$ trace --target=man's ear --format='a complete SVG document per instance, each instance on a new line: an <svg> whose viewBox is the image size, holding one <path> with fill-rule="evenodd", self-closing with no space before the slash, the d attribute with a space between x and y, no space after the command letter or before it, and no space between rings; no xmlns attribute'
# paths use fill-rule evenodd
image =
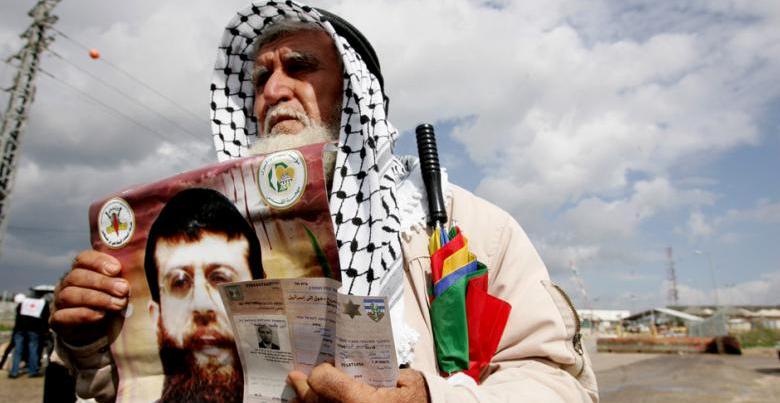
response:
<svg viewBox="0 0 780 403"><path fill-rule="evenodd" d="M159 305L156 301L150 300L148 306L148 310L149 314L155 329L159 330L159 326L156 325L159 323L160 309Z"/></svg>

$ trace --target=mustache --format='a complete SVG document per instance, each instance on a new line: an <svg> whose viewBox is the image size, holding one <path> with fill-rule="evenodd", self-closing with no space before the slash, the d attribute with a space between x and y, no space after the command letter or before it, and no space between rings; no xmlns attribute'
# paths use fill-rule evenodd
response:
<svg viewBox="0 0 780 403"><path fill-rule="evenodd" d="M209 346L216 347L235 348L235 342L232 334L227 334L211 328L200 328L195 331L185 336L183 340L183 347L186 349L197 350Z"/></svg>
<svg viewBox="0 0 780 403"><path fill-rule="evenodd" d="M224 348L230 351L233 357L233 369L241 374L241 366L236 345L232 335L213 328L200 328L186 335L183 339L180 346L162 325L158 323L158 339L159 353L164 372L168 376L188 373L194 369L200 367L197 363L194 355L196 351L208 347Z"/></svg>
<svg viewBox="0 0 780 403"><path fill-rule="evenodd" d="M271 124L281 117L291 118L299 121L306 127L310 127L311 122L308 116L304 113L288 106L285 104L272 105L267 111L263 124L263 134L269 134L271 128Z"/></svg>
<svg viewBox="0 0 780 403"><path fill-rule="evenodd" d="M187 332L182 336L181 345L175 342L168 330L163 323L162 315L157 321L157 342L162 347L187 350L191 351L201 349L205 347L222 347L236 349L236 344L232 329L225 328L219 325L218 321L214 321L208 324L201 326L191 323L188 326Z"/></svg>

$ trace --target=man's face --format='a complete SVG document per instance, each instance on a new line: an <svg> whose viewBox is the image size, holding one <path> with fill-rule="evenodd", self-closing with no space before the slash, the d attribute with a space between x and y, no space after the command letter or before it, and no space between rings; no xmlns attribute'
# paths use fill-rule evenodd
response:
<svg viewBox="0 0 780 403"><path fill-rule="evenodd" d="M255 112L260 130L264 136L283 134L297 134L310 125L320 125L330 129L338 125L342 96L342 69L341 62L331 39L327 33L320 31L303 30L280 38L261 47L257 52L254 71L255 89Z"/></svg>
<svg viewBox="0 0 780 403"><path fill-rule="evenodd" d="M272 330L267 326L260 326L257 328L257 332L258 336L263 343L270 344L272 341Z"/></svg>
<svg viewBox="0 0 780 403"><path fill-rule="evenodd" d="M174 348L190 351L194 359L194 364L200 367L218 367L233 366L235 358L235 344L230 325L217 288L218 283L251 280L252 276L247 259L249 242L243 237L229 241L225 234L204 232L200 240L193 242L159 239L156 248L160 294L158 325L161 336L161 344Z"/></svg>

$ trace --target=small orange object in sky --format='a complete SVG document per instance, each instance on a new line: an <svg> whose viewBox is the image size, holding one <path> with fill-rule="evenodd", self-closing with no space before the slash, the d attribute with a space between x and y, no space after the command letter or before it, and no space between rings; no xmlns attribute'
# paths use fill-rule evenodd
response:
<svg viewBox="0 0 780 403"><path fill-rule="evenodd" d="M96 60L97 59L100 57L100 54L98 50L93 48L89 52L89 54L91 58Z"/></svg>

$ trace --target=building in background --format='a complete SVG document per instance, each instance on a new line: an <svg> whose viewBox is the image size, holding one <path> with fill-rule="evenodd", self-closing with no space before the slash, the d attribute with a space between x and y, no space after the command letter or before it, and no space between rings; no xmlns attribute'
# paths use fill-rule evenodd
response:
<svg viewBox="0 0 780 403"><path fill-rule="evenodd" d="M602 335L616 334L620 331L620 327L622 320L630 315L630 311L626 310L585 309L578 309L577 312L580 318L583 333L590 334L596 333Z"/></svg>
<svg viewBox="0 0 780 403"><path fill-rule="evenodd" d="M686 336L690 327L704 321L702 317L674 309L657 307L628 316L623 319L623 329L628 333L649 333L653 335L674 336Z"/></svg>
<svg viewBox="0 0 780 403"><path fill-rule="evenodd" d="M728 333L733 334L737 334L763 328L768 329L780 330L780 305L768 306L733 305L720 307L712 306L671 306L669 308L701 317L705 319L713 318L721 313L724 317Z"/></svg>

